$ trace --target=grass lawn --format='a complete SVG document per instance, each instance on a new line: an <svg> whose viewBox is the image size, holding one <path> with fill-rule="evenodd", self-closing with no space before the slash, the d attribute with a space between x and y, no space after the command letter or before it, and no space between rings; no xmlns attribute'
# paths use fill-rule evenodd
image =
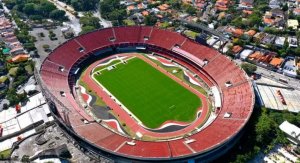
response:
<svg viewBox="0 0 300 163"><path fill-rule="evenodd" d="M173 120L185 122L192 122L196 117L197 109L202 105L201 100L194 94L176 82L147 63L140 59L136 58L128 60L128 64L119 64L115 69L108 71L109 70L101 71L101 75L95 75L96 80L102 84L107 89L120 101L146 126L150 128L157 128L163 123L168 120Z"/></svg>
<svg viewBox="0 0 300 163"><path fill-rule="evenodd" d="M188 30L187 30L183 32L185 33L184 34L189 37L195 39L198 34L199 36L199 33Z"/></svg>
<svg viewBox="0 0 300 163"><path fill-rule="evenodd" d="M10 157L11 149L6 149L8 150L1 151L0 154L0 159L8 159Z"/></svg>

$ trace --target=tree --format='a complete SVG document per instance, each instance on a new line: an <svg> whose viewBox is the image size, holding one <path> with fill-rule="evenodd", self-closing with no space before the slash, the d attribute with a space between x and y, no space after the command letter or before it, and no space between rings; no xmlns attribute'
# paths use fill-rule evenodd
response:
<svg viewBox="0 0 300 163"><path fill-rule="evenodd" d="M104 0L100 2L100 11L102 16L106 19L118 21L120 23L124 22L123 21L123 19L125 19L127 15L126 8L126 6L122 5L121 5L119 0Z"/></svg>
<svg viewBox="0 0 300 163"><path fill-rule="evenodd" d="M146 15L144 21L146 25L151 26L155 25L156 21L157 23L157 18L156 17L152 15L148 15L147 17Z"/></svg>
<svg viewBox="0 0 300 163"><path fill-rule="evenodd" d="M255 128L256 136L257 134L256 141L259 143L263 143L270 142L272 138L273 137L268 137L272 135L272 128L275 128L274 123L271 118L267 115L266 110L267 109L263 109L263 112L256 125Z"/></svg>
<svg viewBox="0 0 300 163"><path fill-rule="evenodd" d="M287 11L288 9L288 5L289 4L285 3L282 8L283 11Z"/></svg>
<svg viewBox="0 0 300 163"><path fill-rule="evenodd" d="M187 9L186 7L186 12L190 14L191 15L192 15L196 14L196 10L197 12L196 8L192 7L194 6L188 5Z"/></svg>
<svg viewBox="0 0 300 163"><path fill-rule="evenodd" d="M66 19L65 14L67 13L65 11L61 10L60 10L54 9L56 10L51 11L49 15L50 18L58 20L62 20Z"/></svg>
<svg viewBox="0 0 300 163"><path fill-rule="evenodd" d="M249 75L253 74L257 69L257 66L252 64L246 63L242 63L241 66L242 69Z"/></svg>
<svg viewBox="0 0 300 163"><path fill-rule="evenodd" d="M73 6L75 10L80 11L87 11L96 9L97 6L99 2L99 0L61 0L67 3L68 4L72 5L72 8Z"/></svg>
<svg viewBox="0 0 300 163"><path fill-rule="evenodd" d="M23 9L24 13L28 15L32 15L35 14L35 10L36 6L34 3L29 3L25 4L25 5Z"/></svg>
<svg viewBox="0 0 300 163"><path fill-rule="evenodd" d="M82 28L82 32L81 30L80 34L84 34L94 30L97 29L93 26L85 26L83 27Z"/></svg>

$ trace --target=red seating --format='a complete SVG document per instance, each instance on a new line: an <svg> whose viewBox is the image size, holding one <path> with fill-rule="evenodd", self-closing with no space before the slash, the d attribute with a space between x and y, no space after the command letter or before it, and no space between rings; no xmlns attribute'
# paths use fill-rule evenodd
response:
<svg viewBox="0 0 300 163"><path fill-rule="evenodd" d="M113 135L107 137L100 140L94 143L96 144L110 150L114 151L120 146L127 141L132 141L128 138L124 137L117 134L113 134ZM99 134L101 134L100 132Z"/></svg>
<svg viewBox="0 0 300 163"><path fill-rule="evenodd" d="M71 69L71 68L75 62L85 54L86 53L80 52L80 48L83 48L74 40L70 40L62 46L59 47L52 52L52 55L49 55L48 59L53 62L55 62L60 65L62 65L67 69Z"/></svg>
<svg viewBox="0 0 300 163"><path fill-rule="evenodd" d="M114 28L114 30L116 38L115 43L137 43L139 40L139 34L141 27L120 27L118 28Z"/></svg>
<svg viewBox="0 0 300 163"><path fill-rule="evenodd" d="M208 128L207 128L196 134L191 136L190 139L195 139L196 141L188 145L193 149L198 152L200 151L207 150L211 148L211 144L221 144L223 143L232 137L240 128L241 124L245 123L245 121L237 120L232 120L224 119L223 117L219 117L209 126L213 126Z"/></svg>
<svg viewBox="0 0 300 163"><path fill-rule="evenodd" d="M59 74L57 73L50 72L46 71L41 71L42 78L45 84L47 84L48 88L48 89L52 90L61 91L69 90L68 82L67 81L67 77Z"/></svg>
<svg viewBox="0 0 300 163"><path fill-rule="evenodd" d="M65 69L64 66L58 64L54 62L47 60L49 59L44 59L46 60L43 63L42 68L43 70L51 72L56 73L67 76L69 71L70 70ZM59 69L63 68L63 71L62 71Z"/></svg>
<svg viewBox="0 0 300 163"><path fill-rule="evenodd" d="M223 90L224 98L223 106L222 110L220 114L221 116L225 114L227 112L232 113L232 114L230 118L247 119L248 115L247 113L251 112L252 98L252 97L248 95L251 94L252 91L250 87L248 82L244 82L244 83L237 86L234 86Z"/></svg>
<svg viewBox="0 0 300 163"><path fill-rule="evenodd" d="M166 158L170 157L170 151L167 142L151 142L141 141L137 141L136 140L135 145L131 145L125 144L117 151L116 152L124 153L128 155L133 155L137 157L155 158L159 157L160 158Z"/></svg>
<svg viewBox="0 0 300 163"><path fill-rule="evenodd" d="M205 60L205 59L210 61L214 56L218 54L218 52L212 49L199 44L190 40L186 41L185 41L180 48L194 55L203 60Z"/></svg>
<svg viewBox="0 0 300 163"><path fill-rule="evenodd" d="M100 140L110 136L115 133L110 131L96 123L89 123L91 124L86 124L73 128L75 132L79 134L84 138L89 141L89 142L94 143Z"/></svg>
<svg viewBox="0 0 300 163"><path fill-rule="evenodd" d="M110 39L115 37L113 33L112 28L105 28L107 29L102 29L96 32L89 33L88 35L82 35L76 38L77 41L84 46L85 50L85 52L88 52L93 51L99 48L112 44L112 43L110 40Z"/></svg>
<svg viewBox="0 0 300 163"><path fill-rule="evenodd" d="M165 30L161 30L156 28L154 28L151 34L150 38L148 42L151 44L159 46L169 50L174 46L177 44L178 45L180 45L184 42L186 38L181 36L180 34Z"/></svg>
<svg viewBox="0 0 300 163"><path fill-rule="evenodd" d="M172 152L172 156L174 157L178 157L194 153L184 144L185 139L184 141L184 139L180 139L178 140L170 141L169 143L170 149Z"/></svg>
<svg viewBox="0 0 300 163"><path fill-rule="evenodd" d="M140 29L139 42L143 43L146 42L147 42L147 38L150 38L150 36L152 32L154 27L147 27L145 26Z"/></svg>

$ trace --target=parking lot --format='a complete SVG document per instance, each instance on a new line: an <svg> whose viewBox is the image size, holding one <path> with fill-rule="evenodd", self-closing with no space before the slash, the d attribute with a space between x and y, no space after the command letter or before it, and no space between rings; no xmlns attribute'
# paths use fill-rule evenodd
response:
<svg viewBox="0 0 300 163"><path fill-rule="evenodd" d="M40 57L40 62L42 62L48 55L50 51L46 52L44 48L42 47L45 45L49 45L49 49L52 50L56 48L58 46L66 41L66 40L63 35L61 31L61 28L63 27L58 27L55 29L51 29L56 36L57 40L50 40L49 35L49 30L47 30L43 28L35 28L29 33L33 36L37 38L36 39L35 45L37 49L38 53ZM44 37L41 36L41 33L43 33Z"/></svg>

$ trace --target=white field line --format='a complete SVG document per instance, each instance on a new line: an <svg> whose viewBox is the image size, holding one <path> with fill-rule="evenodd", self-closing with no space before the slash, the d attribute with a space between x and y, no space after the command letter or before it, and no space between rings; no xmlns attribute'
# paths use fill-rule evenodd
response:
<svg viewBox="0 0 300 163"><path fill-rule="evenodd" d="M116 58L112 58L112 59L105 63L101 63L97 65L97 66L92 69L92 72L94 72L94 70L98 67L107 65L114 61L118 60L121 61L124 59L122 58L127 58L123 56L121 57L116 56Z"/></svg>
<svg viewBox="0 0 300 163"><path fill-rule="evenodd" d="M122 60L123 61L123 60L118 58L114 60L119 60L121 61L110 66L115 66L119 64L123 64ZM105 67L105 68L99 70L93 73L92 75L94 75L99 72L101 73L101 71L103 71L107 69L109 67ZM135 56L133 57L131 57L125 60L124 61L126 61L136 58ZM92 72L93 72L93 71L92 70Z"/></svg>

